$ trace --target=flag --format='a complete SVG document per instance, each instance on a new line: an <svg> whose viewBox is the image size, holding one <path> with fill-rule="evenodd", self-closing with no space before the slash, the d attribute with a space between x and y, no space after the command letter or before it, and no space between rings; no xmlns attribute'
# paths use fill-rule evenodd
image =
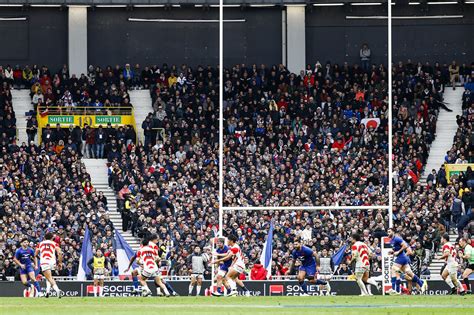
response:
<svg viewBox="0 0 474 315"><path fill-rule="evenodd" d="M411 170L409 170L408 173L409 176L412 180L415 185L417 183L419 179L416 173Z"/></svg>
<svg viewBox="0 0 474 315"><path fill-rule="evenodd" d="M347 246L347 244L344 244L332 257L333 267L334 265L335 271L339 265L340 265L344 257Z"/></svg>
<svg viewBox="0 0 474 315"><path fill-rule="evenodd" d="M126 273L125 272L129 264L130 259L134 255L134 251L132 249L125 240L118 230L115 230L115 248L118 265L119 273L119 275L130 274L130 272ZM134 263L131 267L135 268L138 266Z"/></svg>
<svg viewBox="0 0 474 315"><path fill-rule="evenodd" d="M263 266L267 271L267 275L266 276L268 280L271 276L271 264L272 260L273 240L273 231L274 229L273 222L271 222L266 241L261 254L260 261Z"/></svg>
<svg viewBox="0 0 474 315"><path fill-rule="evenodd" d="M380 118L365 118L361 120L361 124L364 124L367 129L370 128L377 129L377 128L380 124Z"/></svg>
<svg viewBox="0 0 474 315"><path fill-rule="evenodd" d="M82 281L86 280L86 275L91 273L90 269L87 265L87 263L93 256L91 237L88 227L86 227L84 238L82 244L80 258L80 262L77 276L77 280Z"/></svg>

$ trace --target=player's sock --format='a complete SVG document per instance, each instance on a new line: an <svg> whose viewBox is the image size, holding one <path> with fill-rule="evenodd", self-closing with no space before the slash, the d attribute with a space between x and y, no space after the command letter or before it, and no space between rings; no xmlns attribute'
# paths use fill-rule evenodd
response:
<svg viewBox="0 0 474 315"><path fill-rule="evenodd" d="M304 293L308 293L307 290L307 286L306 281L300 281L299 284L301 288Z"/></svg>
<svg viewBox="0 0 474 315"><path fill-rule="evenodd" d="M457 278L457 277L454 276L452 280L456 287L460 289L459 290L460 292L464 292L464 288L461 283Z"/></svg>
<svg viewBox="0 0 474 315"><path fill-rule="evenodd" d="M401 279L397 278L399 279L396 279L396 292L400 293L401 291Z"/></svg>
<svg viewBox="0 0 474 315"><path fill-rule="evenodd" d="M97 297L98 289L98 287L94 285L93 287L94 297Z"/></svg>
<svg viewBox="0 0 474 315"><path fill-rule="evenodd" d="M361 280L360 278L356 280L358 285L360 289L362 294L365 295L367 295L368 294L364 283L363 284L362 278Z"/></svg>
<svg viewBox="0 0 474 315"><path fill-rule="evenodd" d="M423 286L423 282L416 274L415 276L414 274L413 279L412 281L416 283L421 287Z"/></svg>
<svg viewBox="0 0 474 315"><path fill-rule="evenodd" d="M23 285L27 288L30 289L31 288L31 284L29 280Z"/></svg>
<svg viewBox="0 0 474 315"><path fill-rule="evenodd" d="M56 293L58 297L60 296L61 292L62 291L58 288L57 284L54 284L52 287L53 289Z"/></svg>
<svg viewBox="0 0 474 315"><path fill-rule="evenodd" d="M327 285L327 282L319 279L316 279L315 284L318 285Z"/></svg>
<svg viewBox="0 0 474 315"><path fill-rule="evenodd" d="M51 290L51 285L49 281L46 281L46 293L49 294L50 294Z"/></svg>
<svg viewBox="0 0 474 315"><path fill-rule="evenodd" d="M396 283L397 279L396 277L392 277L391 280L392 286L392 290L396 291Z"/></svg>
<svg viewBox="0 0 474 315"><path fill-rule="evenodd" d="M137 289L138 291L139 284L138 277L134 276L133 278L132 276L133 285L136 291Z"/></svg>
<svg viewBox="0 0 474 315"><path fill-rule="evenodd" d="M235 291L236 289L236 283L233 279L229 279L228 281L231 291Z"/></svg>
<svg viewBox="0 0 474 315"><path fill-rule="evenodd" d="M103 287L101 286L97 287L99 288L99 297L103 297Z"/></svg>
<svg viewBox="0 0 474 315"><path fill-rule="evenodd" d="M41 289L40 285L38 281L35 281L34 283L34 287L35 287L38 293L42 290Z"/></svg>
<svg viewBox="0 0 474 315"><path fill-rule="evenodd" d="M166 287L166 286L165 284L164 288L162 288L165 295L168 296L170 295L170 293Z"/></svg>
<svg viewBox="0 0 474 315"><path fill-rule="evenodd" d="M164 282L165 287L167 288L170 293L174 293L175 291L167 281L165 284Z"/></svg>
<svg viewBox="0 0 474 315"><path fill-rule="evenodd" d="M188 291L188 295L191 295L194 287L193 285L189 285Z"/></svg>
<svg viewBox="0 0 474 315"><path fill-rule="evenodd" d="M375 280L372 278L368 278L366 282L366 283L374 286L377 287L378 285L376 281L377 280Z"/></svg>
<svg viewBox="0 0 474 315"><path fill-rule="evenodd" d="M201 291L201 287L202 286L198 285L196 287L196 296L199 296Z"/></svg>
<svg viewBox="0 0 474 315"><path fill-rule="evenodd" d="M448 276L445 280L445 281L452 290L454 287L455 287L452 281L451 277Z"/></svg>
<svg viewBox="0 0 474 315"><path fill-rule="evenodd" d="M471 291L471 289L469 279L468 277L467 277L463 279L463 281L466 286L467 291Z"/></svg>
<svg viewBox="0 0 474 315"><path fill-rule="evenodd" d="M369 295L372 295L371 286L370 284L366 284L366 290Z"/></svg>

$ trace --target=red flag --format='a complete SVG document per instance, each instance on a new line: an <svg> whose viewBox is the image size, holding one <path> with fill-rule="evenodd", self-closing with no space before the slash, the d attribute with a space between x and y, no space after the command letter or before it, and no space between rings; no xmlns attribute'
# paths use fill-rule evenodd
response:
<svg viewBox="0 0 474 315"><path fill-rule="evenodd" d="M419 159L417 159L416 162L416 166L419 172L420 171L421 171L423 165Z"/></svg>
<svg viewBox="0 0 474 315"><path fill-rule="evenodd" d="M409 169L408 174L412 180L415 184L417 183L419 179L417 175L418 174L415 174L411 169L410 171Z"/></svg>

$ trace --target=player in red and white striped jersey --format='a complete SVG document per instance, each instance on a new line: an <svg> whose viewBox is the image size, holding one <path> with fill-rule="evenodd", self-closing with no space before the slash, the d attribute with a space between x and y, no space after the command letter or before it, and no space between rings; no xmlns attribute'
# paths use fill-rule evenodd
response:
<svg viewBox="0 0 474 315"><path fill-rule="evenodd" d="M465 294L464 288L457 278L458 264L457 259L457 253L456 249L454 245L450 243L449 238L449 234L445 233L442 237L441 241L442 247L442 259L445 259L446 265L442 273L442 277L446 283L450 286L451 290L451 294L456 294L458 288L461 295Z"/></svg>
<svg viewBox="0 0 474 315"><path fill-rule="evenodd" d="M370 265L370 257L372 254L370 248L366 244L361 241L361 235L355 232L352 236L352 243L351 247L352 253L352 258L351 262L355 260L356 262L355 273L356 279L361 291L361 296L368 295L372 295L367 287L367 286L374 285L378 289L380 289L378 283L374 279L369 277Z"/></svg>
<svg viewBox="0 0 474 315"><path fill-rule="evenodd" d="M166 287L161 281L160 272L157 263L159 259L159 254L157 249L153 244L152 245L147 237L142 242L142 247L138 250L137 255L137 261L142 264L142 270L140 278L140 282L142 287L143 296L147 296L151 295L151 291L148 287L146 280L150 278L154 279L155 283L162 289L166 296L170 296L170 294Z"/></svg>
<svg viewBox="0 0 474 315"><path fill-rule="evenodd" d="M52 240L54 235L50 232L47 232L44 237L44 240L38 244L35 252L35 256L40 258L40 264L41 270L46 279L47 279L46 284L47 285L46 292L46 297L49 297L50 293L52 287L56 293L58 298L62 298L61 297L63 293L58 287L52 275L52 271L54 271L56 267L60 270L62 269L62 253L60 247Z"/></svg>
<svg viewBox="0 0 474 315"><path fill-rule="evenodd" d="M228 238L228 242L229 250L227 255L213 262L214 264L218 264L224 261L231 259L232 263L226 275L225 280L226 284L230 287L230 291L228 296L233 296L237 295L236 284L238 284L244 291L246 296L250 296L250 291L246 288L243 282L239 279L239 275L245 271L245 266L244 257L239 245L237 243L237 237L234 235L230 235ZM216 293L212 295L220 295L222 294Z"/></svg>

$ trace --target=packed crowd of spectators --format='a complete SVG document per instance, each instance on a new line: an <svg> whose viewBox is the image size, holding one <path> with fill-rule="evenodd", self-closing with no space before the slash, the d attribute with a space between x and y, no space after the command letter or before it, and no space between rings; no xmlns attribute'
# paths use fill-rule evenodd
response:
<svg viewBox="0 0 474 315"><path fill-rule="evenodd" d="M230 69L225 69L224 108L225 121L224 202L226 206L368 205L387 204L388 163L387 70L384 66L373 66L366 72L357 65L327 63L323 66L319 62L298 74L290 73L283 65L273 67L236 65Z"/></svg>
<svg viewBox="0 0 474 315"><path fill-rule="evenodd" d="M113 142L112 153L108 155L109 169L109 182L118 195L118 209L122 212L123 230L130 229L133 235L141 237L151 233L157 233L163 241L162 245L169 248L170 273L174 275L189 275L191 270L186 257L198 246L202 249L216 233L218 228L218 123L217 119L218 111L218 74L215 68L207 67L190 68L182 66L177 81L173 67L169 68L165 66L159 69L160 75L149 85L153 102L154 112L150 113L142 125L145 137L144 143L128 144L122 141ZM157 137L156 128L164 128L165 132L164 139Z"/></svg>
<svg viewBox="0 0 474 315"><path fill-rule="evenodd" d="M471 169L447 182L443 167L428 178L427 184L420 182L428 156L431 144L435 138L437 118L440 110L450 110L443 101L444 88L450 83L449 65L413 64L409 61L399 63L393 67L393 100L394 224L395 228L410 244L414 250L412 268L419 274L429 275L427 267L439 247L441 234L457 228L459 235L473 235L474 220L472 187L474 176ZM372 272L376 273L381 271L381 258L380 237L386 235L389 218L384 210L334 211L270 211L256 212L230 212L225 214L225 233L238 235L245 253L251 263L257 263L271 222L275 225L272 275L284 275L288 269L293 240L298 237L322 256L330 257L345 244L352 231L359 230L376 255L372 259ZM446 154L446 163L472 163L473 134L472 130L474 110L472 91L474 86L472 76L463 76L466 89L463 96L463 115L457 119L459 127L451 150ZM244 139L257 131L248 128L242 131L237 128L227 140L238 148L246 141L246 146L235 155L232 147L227 151L239 161L226 167L227 171L235 165L227 181L239 177L239 168L255 165L247 175L247 181L258 176L259 171L266 167L265 161L272 161L272 153L267 160L253 154L259 136ZM258 192L252 182L239 182L242 186L241 195L227 202L233 205L259 205L258 199L246 194L245 187L249 187L248 193ZM336 274L350 275L351 267L347 265L350 252L346 249L346 254ZM276 148L271 139L260 147L270 153ZM252 118L260 116L253 114L244 114L235 119L238 127L238 120L247 115ZM291 181L278 181L280 174L276 179L279 185ZM361 191L353 191L357 197ZM331 182L333 176L324 182ZM250 111L244 107L243 112ZM260 127L265 126L261 120Z"/></svg>
<svg viewBox="0 0 474 315"><path fill-rule="evenodd" d="M11 86L7 81L3 79L0 71L0 145L6 145L11 143L16 140L16 118L15 113L13 109L12 102Z"/></svg>
<svg viewBox="0 0 474 315"><path fill-rule="evenodd" d="M90 184L90 177L81 161L77 152L69 148L60 150L55 146L48 146L44 144L39 146L32 144L28 146L24 145L20 146L14 145L1 145L0 168L2 179L0 183L0 275L5 276L18 276L18 269L13 262L13 257L19 241L23 237L27 237L33 246L39 242L47 231L52 231L56 234L55 240L61 247L64 254L64 269L55 275L76 276L79 262L80 252L86 226L90 229L94 246L102 249L115 265L115 257L113 239L114 233L114 227L107 214L107 201L103 194L97 192Z"/></svg>

